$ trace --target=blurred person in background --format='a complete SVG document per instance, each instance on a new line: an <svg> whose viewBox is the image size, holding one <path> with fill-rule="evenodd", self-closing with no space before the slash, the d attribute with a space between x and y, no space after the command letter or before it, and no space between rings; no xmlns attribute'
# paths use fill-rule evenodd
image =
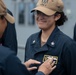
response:
<svg viewBox="0 0 76 75"><path fill-rule="evenodd" d="M12 12L7 9L3 1L4 0L0 0L0 44L4 46L8 47L12 50L17 54L17 39L16 35L15 22L13 15L12 17ZM10 13L8 15L9 17L6 16L7 12Z"/></svg>
<svg viewBox="0 0 76 75"><path fill-rule="evenodd" d="M33 9L36 5L35 0L31 0L30 4L29 5L29 14L28 12L29 16L28 20L29 18L28 22L29 20L29 25L35 25L35 17L34 13L30 13L31 9Z"/></svg>
<svg viewBox="0 0 76 75"><path fill-rule="evenodd" d="M59 26L65 25L64 24L67 20L67 18L64 12L63 11L64 5L62 1L63 0L38 0L38 2L36 8L35 8L31 11L35 14L36 22L38 26L41 30L37 33L31 35L27 40L25 50L25 61L30 60L28 59L33 59L39 61L43 63L47 58L47 57L51 56L49 57L53 56L55 60L54 60L55 62L56 67L57 65L56 69L49 75L76 75L76 64L75 66L76 62L76 45L75 41L74 41L69 37L66 35L61 31L60 30L58 27ZM37 70L34 70L30 72L32 73L30 74L35 75L37 72ZM35 65L35 66L39 67L39 65ZM34 65L30 65L33 66L34 66Z"/></svg>

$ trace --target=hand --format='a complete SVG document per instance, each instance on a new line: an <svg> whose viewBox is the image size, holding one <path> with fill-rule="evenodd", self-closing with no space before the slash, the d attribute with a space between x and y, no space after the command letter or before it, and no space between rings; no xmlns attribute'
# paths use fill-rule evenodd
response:
<svg viewBox="0 0 76 75"><path fill-rule="evenodd" d="M32 64L40 64L40 62L32 59L29 59L29 60L24 63L24 64L29 71L37 69L37 67L36 66L32 67L29 66Z"/></svg>
<svg viewBox="0 0 76 75"><path fill-rule="evenodd" d="M39 71L43 72L45 75L49 75L56 67L55 65L54 67L55 61L53 61L53 57L50 57L52 58L48 58L42 65L41 64L38 70Z"/></svg>

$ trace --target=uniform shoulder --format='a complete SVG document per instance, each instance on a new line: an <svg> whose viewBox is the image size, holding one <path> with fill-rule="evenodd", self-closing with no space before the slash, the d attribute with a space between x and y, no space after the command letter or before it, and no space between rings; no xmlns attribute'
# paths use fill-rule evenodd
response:
<svg viewBox="0 0 76 75"><path fill-rule="evenodd" d="M28 39L34 39L38 37L39 32L35 33L34 33L30 35Z"/></svg>
<svg viewBox="0 0 76 75"><path fill-rule="evenodd" d="M11 11L8 9L7 8L7 12L11 15L13 15Z"/></svg>
<svg viewBox="0 0 76 75"><path fill-rule="evenodd" d="M62 31L60 34L60 39L63 39L63 41L71 41L69 42L73 41L73 39L64 33Z"/></svg>

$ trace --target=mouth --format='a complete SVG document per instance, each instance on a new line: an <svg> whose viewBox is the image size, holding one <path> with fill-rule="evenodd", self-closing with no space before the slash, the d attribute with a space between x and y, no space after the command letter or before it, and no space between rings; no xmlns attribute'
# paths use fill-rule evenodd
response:
<svg viewBox="0 0 76 75"><path fill-rule="evenodd" d="M44 21L40 21L37 23L41 24L46 23Z"/></svg>
<svg viewBox="0 0 76 75"><path fill-rule="evenodd" d="M42 20L38 20L38 22L43 23L48 21Z"/></svg>

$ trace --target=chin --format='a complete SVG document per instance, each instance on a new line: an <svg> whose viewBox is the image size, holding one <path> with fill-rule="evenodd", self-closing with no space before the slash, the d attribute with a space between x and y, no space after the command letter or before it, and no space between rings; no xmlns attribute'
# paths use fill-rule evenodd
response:
<svg viewBox="0 0 76 75"><path fill-rule="evenodd" d="M38 24L38 27L41 28L45 28L47 26L44 24Z"/></svg>
<svg viewBox="0 0 76 75"><path fill-rule="evenodd" d="M44 30L45 30L47 29L43 27L39 27L39 29Z"/></svg>

